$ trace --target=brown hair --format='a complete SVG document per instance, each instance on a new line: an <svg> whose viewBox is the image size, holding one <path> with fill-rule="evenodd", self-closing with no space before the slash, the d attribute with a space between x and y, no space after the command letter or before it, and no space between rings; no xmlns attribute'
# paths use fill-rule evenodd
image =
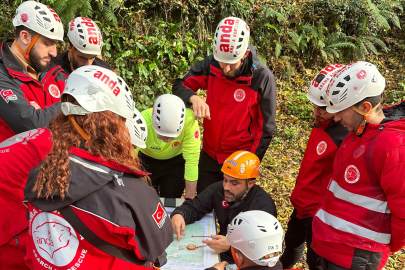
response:
<svg viewBox="0 0 405 270"><path fill-rule="evenodd" d="M128 130L125 125L125 119L118 115L109 111L92 113L85 116L75 116L75 119L78 124L90 137L90 141L85 141L75 128L70 120L61 112L54 118L50 127L53 137L53 147L51 153L47 155L40 167L36 182L33 191L37 191L38 197L49 198L59 191L62 200L69 196L68 192L71 173L68 168L69 161L69 150L71 146L79 147L83 145L90 154L106 158L106 160L113 160L134 170L144 170L138 158L134 153ZM147 177L142 177L148 184L150 179Z"/></svg>

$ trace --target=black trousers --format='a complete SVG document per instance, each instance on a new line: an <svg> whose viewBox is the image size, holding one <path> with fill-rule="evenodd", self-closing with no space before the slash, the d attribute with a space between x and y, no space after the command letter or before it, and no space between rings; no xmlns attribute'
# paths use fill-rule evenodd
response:
<svg viewBox="0 0 405 270"><path fill-rule="evenodd" d="M201 150L200 154L199 165L199 172L197 186L197 194L201 193L204 190L210 185L219 181L223 181L222 164L218 164L218 161L209 156L207 153L202 150Z"/></svg>
<svg viewBox="0 0 405 270"><path fill-rule="evenodd" d="M374 252L356 248L355 247L352 263L350 268L346 268L338 265L323 258L320 259L325 270L377 270L379 267L384 254L380 253Z"/></svg>
<svg viewBox="0 0 405 270"><path fill-rule="evenodd" d="M140 158L142 164L147 172L151 173L150 177L152 182L152 185L155 189L159 196L167 198L181 198L182 195L185 188L185 182L184 178L185 168L185 161L182 154L176 156L170 159L165 160L161 160L155 159L146 155L139 151L138 157Z"/></svg>
<svg viewBox="0 0 405 270"><path fill-rule="evenodd" d="M297 212L295 208L292 214L288 223L288 227L285 236L285 243L286 247L280 259L283 265L284 269L290 269L298 262L302 255L305 245L305 241L307 244L307 258L306 260L310 270L323 270L321 262L321 257L317 255L314 251L310 246L312 239L312 218L300 219L296 217Z"/></svg>

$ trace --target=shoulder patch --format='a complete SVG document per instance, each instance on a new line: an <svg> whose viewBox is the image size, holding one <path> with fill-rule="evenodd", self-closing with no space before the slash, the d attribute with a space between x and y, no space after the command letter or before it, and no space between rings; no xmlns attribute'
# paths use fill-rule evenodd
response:
<svg viewBox="0 0 405 270"><path fill-rule="evenodd" d="M166 211L165 211L160 202L159 203L155 212L152 216L152 217L156 223L159 228L162 228L165 222L167 215Z"/></svg>
<svg viewBox="0 0 405 270"><path fill-rule="evenodd" d="M200 135L199 130L196 130L194 134L194 138L197 139L199 139Z"/></svg>
<svg viewBox="0 0 405 270"><path fill-rule="evenodd" d="M8 89L10 90L4 90L4 89L0 91L0 94L6 102L7 103L9 103L10 100L16 100L18 99L16 95L14 94L12 90Z"/></svg>

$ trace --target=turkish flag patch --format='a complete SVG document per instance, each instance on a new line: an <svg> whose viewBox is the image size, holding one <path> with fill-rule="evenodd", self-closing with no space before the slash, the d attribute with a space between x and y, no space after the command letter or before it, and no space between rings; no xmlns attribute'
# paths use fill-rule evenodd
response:
<svg viewBox="0 0 405 270"><path fill-rule="evenodd" d="M194 139L199 139L200 135L199 130L196 130L194 134Z"/></svg>
<svg viewBox="0 0 405 270"><path fill-rule="evenodd" d="M164 224L166 219L167 215L166 211L165 211L160 202L159 203L155 212L152 216L156 223L159 228L163 227Z"/></svg>
<svg viewBox="0 0 405 270"><path fill-rule="evenodd" d="M8 102L12 100L16 100L18 99L17 97L13 92L13 91L9 89L10 90L2 90L1 89L0 94L7 103L10 103Z"/></svg>

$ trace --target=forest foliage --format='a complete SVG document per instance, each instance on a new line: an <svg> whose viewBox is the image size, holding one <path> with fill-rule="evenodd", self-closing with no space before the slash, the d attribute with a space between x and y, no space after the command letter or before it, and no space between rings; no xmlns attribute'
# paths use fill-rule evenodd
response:
<svg viewBox="0 0 405 270"><path fill-rule="evenodd" d="M331 63L345 64L359 60L369 61L377 65L387 82L384 104L392 104L402 101L405 95L404 59L405 43L405 0L189 0L42 0L59 14L65 26L76 16L86 16L97 22L104 36L103 56L132 87L137 106L141 110L150 107L157 96L170 92L173 80L185 74L192 65L211 54L213 33L217 24L225 16L235 16L243 18L251 27L251 42L257 49L260 59L275 73L277 84L277 126L272 143L262 165L260 183L276 199L281 221L284 227L292 210L289 199L306 145L312 120L312 109L305 96L310 81L320 69ZM0 7L0 39L13 38L11 19L22 0L5 0ZM400 269L404 267L405 256L404 252L390 257L386 269ZM61 45L60 50L65 50L67 45ZM305 267L302 261L297 267Z"/></svg>

